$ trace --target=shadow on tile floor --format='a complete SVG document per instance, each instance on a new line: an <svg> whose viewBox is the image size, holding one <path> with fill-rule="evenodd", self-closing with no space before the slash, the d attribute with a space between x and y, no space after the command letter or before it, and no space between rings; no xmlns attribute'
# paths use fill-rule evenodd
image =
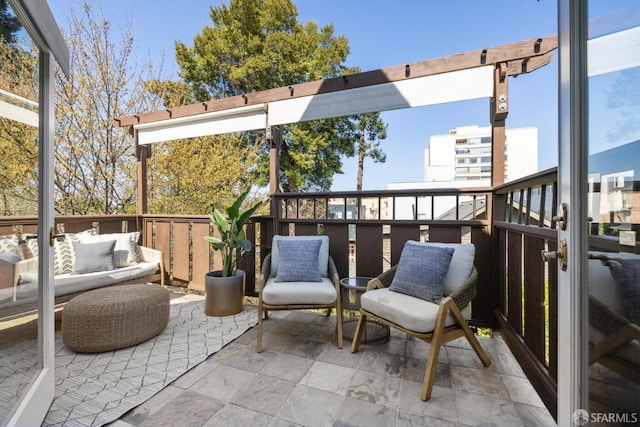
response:
<svg viewBox="0 0 640 427"><path fill-rule="evenodd" d="M335 316L327 317L319 312L272 312L270 318L264 322L263 353L257 353L255 327L182 376L142 405L132 410L111 425L115 427L138 426L252 426L310 426L473 426L477 425L516 426L555 426L555 423L500 336L479 339L492 361L490 368L483 367L464 338L448 343L440 354L432 398L425 403L419 398L429 345L394 331L387 343L362 345L359 353L350 353L350 341L346 340L343 350L337 348L335 338Z"/></svg>

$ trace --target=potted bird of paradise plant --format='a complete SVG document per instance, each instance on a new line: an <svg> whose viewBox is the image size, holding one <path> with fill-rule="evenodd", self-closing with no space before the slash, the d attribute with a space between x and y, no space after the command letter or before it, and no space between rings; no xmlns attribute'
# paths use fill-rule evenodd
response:
<svg viewBox="0 0 640 427"><path fill-rule="evenodd" d="M245 271L238 269L238 261L252 252L252 243L246 237L245 225L252 215L262 206L263 202L261 201L242 211L242 206L251 189L246 189L224 212L213 206L210 217L211 222L218 234L204 237L210 243L214 251L220 251L222 264L220 269L208 272L205 277L205 314L211 316L225 316L239 313L243 308Z"/></svg>

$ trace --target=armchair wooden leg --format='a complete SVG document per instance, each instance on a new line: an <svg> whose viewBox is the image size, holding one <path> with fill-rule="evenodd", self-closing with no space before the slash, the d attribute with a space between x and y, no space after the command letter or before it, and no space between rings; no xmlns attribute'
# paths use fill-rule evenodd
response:
<svg viewBox="0 0 640 427"><path fill-rule="evenodd" d="M438 361L439 353L443 338L444 332L445 322L448 310L446 305L440 305L430 345L430 349L425 371L425 375L421 392L421 399L425 401L429 400L431 396L434 379L436 372L436 368Z"/></svg>
<svg viewBox="0 0 640 427"><path fill-rule="evenodd" d="M357 324L353 339L351 348L351 352L354 353L358 351L363 331L366 324L366 315L361 312Z"/></svg>
<svg viewBox="0 0 640 427"><path fill-rule="evenodd" d="M640 340L640 326L629 323L590 348L590 353L589 364L591 365L604 355L612 352L621 346L635 339Z"/></svg>
<svg viewBox="0 0 640 427"><path fill-rule="evenodd" d="M490 359L481 345L469 327L467 322L458 308L454 303L449 308L450 311L457 323L462 329L467 339L474 350L476 354L483 364L487 367L491 365Z"/></svg>
<svg viewBox="0 0 640 427"><path fill-rule="evenodd" d="M337 345L339 349L343 349L343 339L342 318L342 314L341 310L337 310L336 317L336 325L337 341Z"/></svg>
<svg viewBox="0 0 640 427"><path fill-rule="evenodd" d="M263 310L262 301L260 300L258 304L258 323L257 328L258 326L257 341L257 351L259 354L262 350L262 324Z"/></svg>

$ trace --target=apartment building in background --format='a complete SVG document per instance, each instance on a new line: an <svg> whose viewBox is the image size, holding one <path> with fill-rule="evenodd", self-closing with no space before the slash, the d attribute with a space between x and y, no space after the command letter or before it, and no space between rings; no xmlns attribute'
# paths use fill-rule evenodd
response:
<svg viewBox="0 0 640 427"><path fill-rule="evenodd" d="M429 140L429 146L424 153L424 182L388 183L387 190L412 189L481 187L491 185L491 126L482 127L475 125L458 127L443 135L432 135ZM538 172L538 131L536 127L506 128L505 159L505 183ZM395 218L442 219L451 215L456 206L456 198L449 196L439 196L416 203L411 199L397 199L395 203ZM460 198L458 202L458 213L465 211L466 205L473 206L475 211L486 201ZM393 203L390 203L389 209L394 209Z"/></svg>
<svg viewBox="0 0 640 427"><path fill-rule="evenodd" d="M424 182L473 181L481 180L483 183L474 182L472 186L488 185L491 177L491 127L465 126L450 130L446 135L435 135L430 137L429 146L425 151L425 163ZM527 127L523 128L506 128L505 181L510 181L537 172L538 164L538 132L536 127Z"/></svg>

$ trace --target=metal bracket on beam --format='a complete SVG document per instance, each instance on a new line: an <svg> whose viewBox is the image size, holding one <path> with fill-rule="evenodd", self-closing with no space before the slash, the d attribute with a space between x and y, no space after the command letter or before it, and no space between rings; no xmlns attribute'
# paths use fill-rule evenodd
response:
<svg viewBox="0 0 640 427"><path fill-rule="evenodd" d="M507 77L507 72L508 68L507 63L503 62L498 64L499 76L500 82L504 82L504 81Z"/></svg>
<svg viewBox="0 0 640 427"><path fill-rule="evenodd" d="M541 38L539 38L535 41L534 46L534 53L540 53L541 46L543 39Z"/></svg>
<svg viewBox="0 0 640 427"><path fill-rule="evenodd" d="M480 56L480 63L484 65L485 63L486 65L487 53L487 49L483 49Z"/></svg>

